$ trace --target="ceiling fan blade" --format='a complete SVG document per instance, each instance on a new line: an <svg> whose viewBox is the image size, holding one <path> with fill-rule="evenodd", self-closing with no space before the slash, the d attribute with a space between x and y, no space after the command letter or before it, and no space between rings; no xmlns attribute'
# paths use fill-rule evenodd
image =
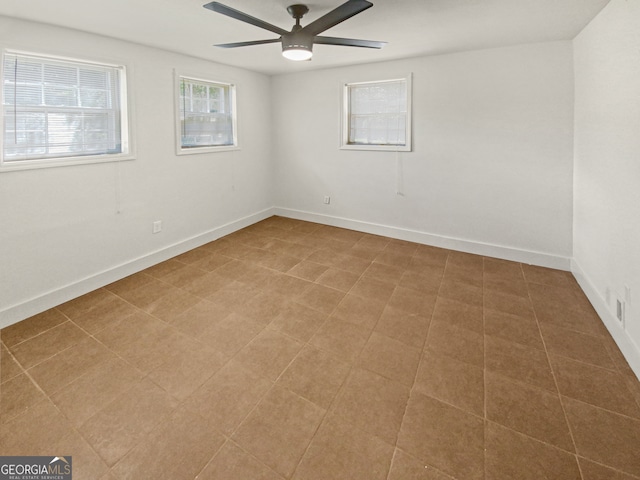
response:
<svg viewBox="0 0 640 480"><path fill-rule="evenodd" d="M289 33L288 31L259 19L214 1L210 3L203 5L204 7L213 11L230 17L276 33L280 35Z"/></svg>
<svg viewBox="0 0 640 480"><path fill-rule="evenodd" d="M347 2L305 26L302 30L312 35L316 35L332 27L373 6L373 4L366 0L348 0Z"/></svg>
<svg viewBox="0 0 640 480"><path fill-rule="evenodd" d="M264 44L277 43L281 42L281 38L276 39L263 40L251 41L239 42L233 43L219 44L213 45L221 48L232 48L248 46L259 45Z"/></svg>
<svg viewBox="0 0 640 480"><path fill-rule="evenodd" d="M384 47L388 43L386 42L365 40L344 38L333 37L319 36L314 36L314 44L323 44L328 45L347 46L380 49Z"/></svg>

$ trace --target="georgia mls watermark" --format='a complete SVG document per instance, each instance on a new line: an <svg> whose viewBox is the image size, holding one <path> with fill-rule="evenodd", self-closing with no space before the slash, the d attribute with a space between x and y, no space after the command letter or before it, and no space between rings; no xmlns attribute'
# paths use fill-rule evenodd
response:
<svg viewBox="0 0 640 480"><path fill-rule="evenodd" d="M72 480L72 456L0 456L0 480Z"/></svg>

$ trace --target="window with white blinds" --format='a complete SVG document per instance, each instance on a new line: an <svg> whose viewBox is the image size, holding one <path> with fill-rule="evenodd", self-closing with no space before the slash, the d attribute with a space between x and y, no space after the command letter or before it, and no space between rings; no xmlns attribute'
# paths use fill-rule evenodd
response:
<svg viewBox="0 0 640 480"><path fill-rule="evenodd" d="M410 76L401 79L345 84L344 96L343 148L392 150L407 151L411 149L410 106Z"/></svg>
<svg viewBox="0 0 640 480"><path fill-rule="evenodd" d="M92 159L128 155L128 142L126 110L125 67L24 53L5 52L3 59L2 81L3 135L2 162L7 166L45 159L59 164L61 160Z"/></svg>
<svg viewBox="0 0 640 480"><path fill-rule="evenodd" d="M177 76L178 90L179 125L177 125L178 135L178 153L195 153L233 148L237 147L235 101L235 85Z"/></svg>

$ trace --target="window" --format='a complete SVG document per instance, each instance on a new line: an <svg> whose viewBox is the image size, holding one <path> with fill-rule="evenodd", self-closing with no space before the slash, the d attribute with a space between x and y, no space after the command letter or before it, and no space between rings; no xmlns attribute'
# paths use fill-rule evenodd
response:
<svg viewBox="0 0 640 480"><path fill-rule="evenodd" d="M347 149L376 150L411 151L411 76L403 78L372 82L352 83L344 85L344 110L342 148Z"/></svg>
<svg viewBox="0 0 640 480"><path fill-rule="evenodd" d="M2 113L3 137L1 167L16 167L53 165L122 159L129 155L126 107L125 67L83 61L6 51L3 58L2 83Z"/></svg>
<svg viewBox="0 0 640 480"><path fill-rule="evenodd" d="M233 149L237 148L235 94L235 85L177 76L178 89L177 108L179 112L179 122L177 126L178 138L178 154L203 152Z"/></svg>

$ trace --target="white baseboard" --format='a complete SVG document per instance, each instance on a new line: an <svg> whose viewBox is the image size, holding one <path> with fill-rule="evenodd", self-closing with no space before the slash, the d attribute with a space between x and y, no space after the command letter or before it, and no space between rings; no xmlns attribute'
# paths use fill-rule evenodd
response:
<svg viewBox="0 0 640 480"><path fill-rule="evenodd" d="M190 250L198 247L272 216L274 213L272 207L228 223L203 233L126 262L59 288L18 304L9 307L0 311L0 329L37 314L92 291Z"/></svg>
<svg viewBox="0 0 640 480"><path fill-rule="evenodd" d="M501 259L569 271L571 258L537 252L449 237L408 229L378 224L356 220L278 207L274 207L273 213L280 216L344 228L423 244L438 247Z"/></svg>
<svg viewBox="0 0 640 480"><path fill-rule="evenodd" d="M605 299L600 294L598 290L576 261L572 258L571 265L571 270L583 291L601 319L616 343L631 368L640 380L640 348L624 329L621 324L607 306Z"/></svg>

